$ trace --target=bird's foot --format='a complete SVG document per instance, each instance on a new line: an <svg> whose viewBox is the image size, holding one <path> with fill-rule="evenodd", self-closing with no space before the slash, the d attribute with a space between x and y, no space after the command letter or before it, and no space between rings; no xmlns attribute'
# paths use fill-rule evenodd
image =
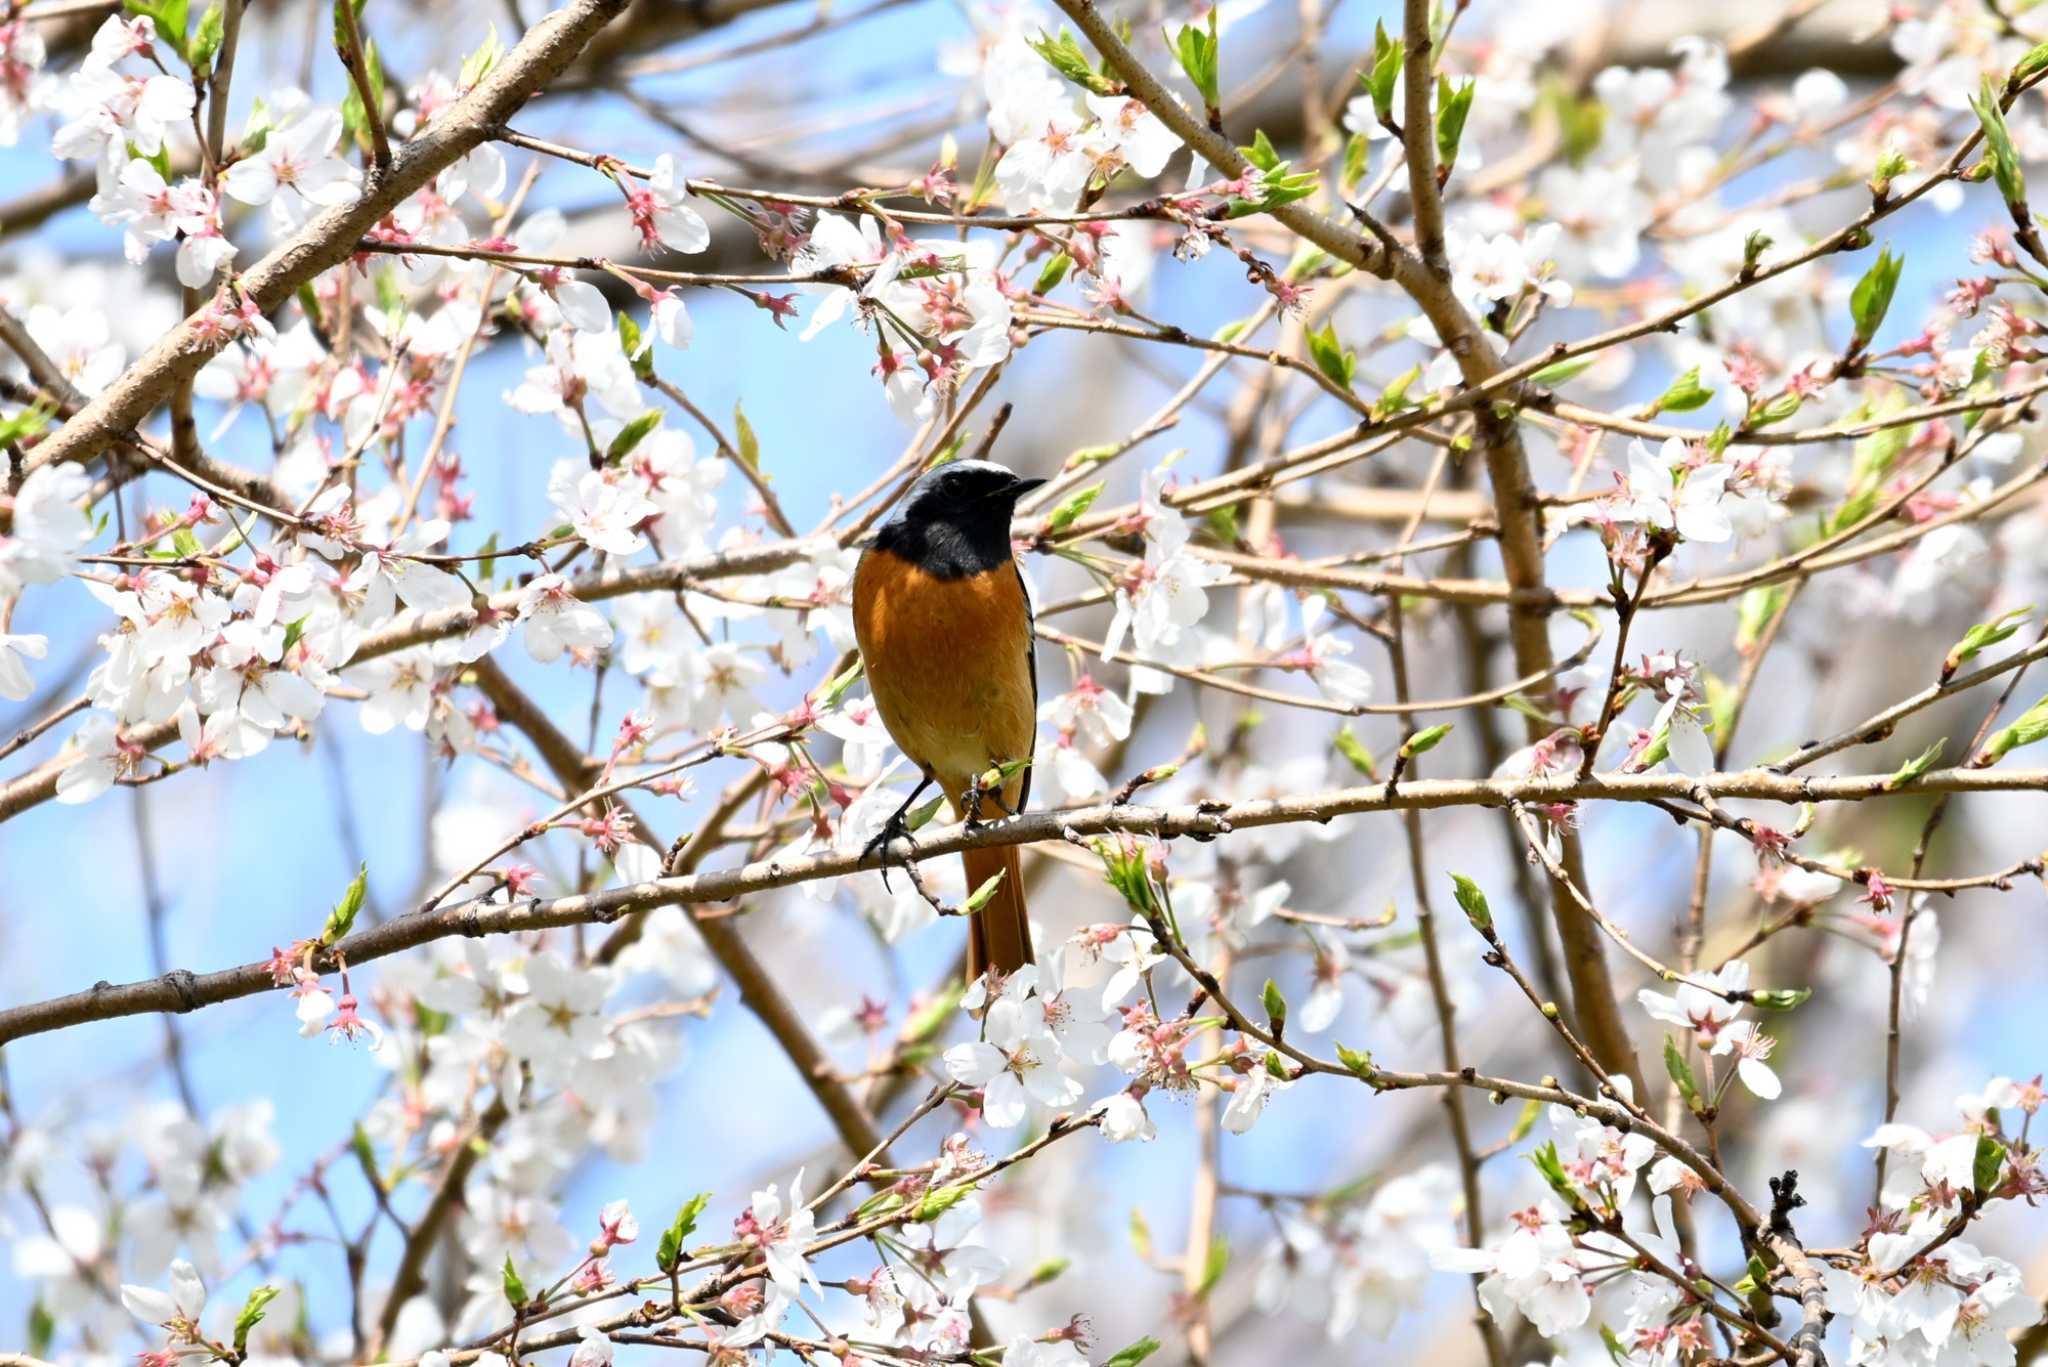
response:
<svg viewBox="0 0 2048 1367"><path fill-rule="evenodd" d="M1001 790L1008 777L1002 766L990 768L968 785L961 795L960 808L964 824L972 826L982 822L982 803L991 803L1003 816L1010 817L1017 814L1007 803Z"/></svg>
<svg viewBox="0 0 2048 1367"><path fill-rule="evenodd" d="M913 858L918 848L907 821L907 809L895 813L886 821L883 827L863 848L861 860L864 864L869 858L878 856L878 868L887 889L894 891L889 881L892 846L900 839L907 848L896 861L915 879Z"/></svg>

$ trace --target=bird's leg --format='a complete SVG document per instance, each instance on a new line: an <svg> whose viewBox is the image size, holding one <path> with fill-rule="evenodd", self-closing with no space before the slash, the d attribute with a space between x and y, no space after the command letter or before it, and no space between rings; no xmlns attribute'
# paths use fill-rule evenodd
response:
<svg viewBox="0 0 2048 1367"><path fill-rule="evenodd" d="M1015 765L995 765L970 782L962 795L963 821L969 825L978 824L981 818L981 802L990 801L1004 816L1013 817L1019 814L1008 805L1002 793L1002 787Z"/></svg>
<svg viewBox="0 0 2048 1367"><path fill-rule="evenodd" d="M935 781L930 773L924 772L917 786L893 814L888 818L883 827L863 848L861 858L863 862L880 850L882 857L878 865L886 887L890 888L888 876L888 848L898 838L911 845L911 851L915 852L915 843L906 820L907 815L922 794ZM908 853L903 860L907 869L910 862Z"/></svg>

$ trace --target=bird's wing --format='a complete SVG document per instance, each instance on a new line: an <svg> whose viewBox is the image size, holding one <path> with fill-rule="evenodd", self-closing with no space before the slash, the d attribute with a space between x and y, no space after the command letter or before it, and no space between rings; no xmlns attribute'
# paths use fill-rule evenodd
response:
<svg viewBox="0 0 2048 1367"><path fill-rule="evenodd" d="M1035 656L1035 617L1028 588L1019 566L1012 560L1012 566L1018 578L1018 587L1023 600L1026 623L1024 650L1031 686L1032 748L1035 752L1037 712L1039 701L1038 679ZM1032 777L1032 766L1027 764L1023 771L1019 798L1016 809L1020 813L1027 809ZM1035 754L1025 756L1035 760Z"/></svg>

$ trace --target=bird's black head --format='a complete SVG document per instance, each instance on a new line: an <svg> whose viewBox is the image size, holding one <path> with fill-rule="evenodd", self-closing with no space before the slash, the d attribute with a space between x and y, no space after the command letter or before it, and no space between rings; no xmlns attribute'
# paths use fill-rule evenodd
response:
<svg viewBox="0 0 2048 1367"><path fill-rule="evenodd" d="M880 526L874 545L912 562L936 578L959 578L992 570L1011 559L1010 529L1017 500L1046 481L1022 478L998 463L961 459L930 470L914 484L897 510Z"/></svg>

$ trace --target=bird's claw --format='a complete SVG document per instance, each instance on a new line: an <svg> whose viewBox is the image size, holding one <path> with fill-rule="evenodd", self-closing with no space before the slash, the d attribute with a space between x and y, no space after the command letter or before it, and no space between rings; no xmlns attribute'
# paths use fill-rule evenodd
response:
<svg viewBox="0 0 2048 1367"><path fill-rule="evenodd" d="M909 847L901 861L907 869L917 847L904 813L900 811L888 818L881 830L863 848L861 859L863 863L879 853L878 868L887 890L894 892L889 880L890 848L899 838Z"/></svg>

